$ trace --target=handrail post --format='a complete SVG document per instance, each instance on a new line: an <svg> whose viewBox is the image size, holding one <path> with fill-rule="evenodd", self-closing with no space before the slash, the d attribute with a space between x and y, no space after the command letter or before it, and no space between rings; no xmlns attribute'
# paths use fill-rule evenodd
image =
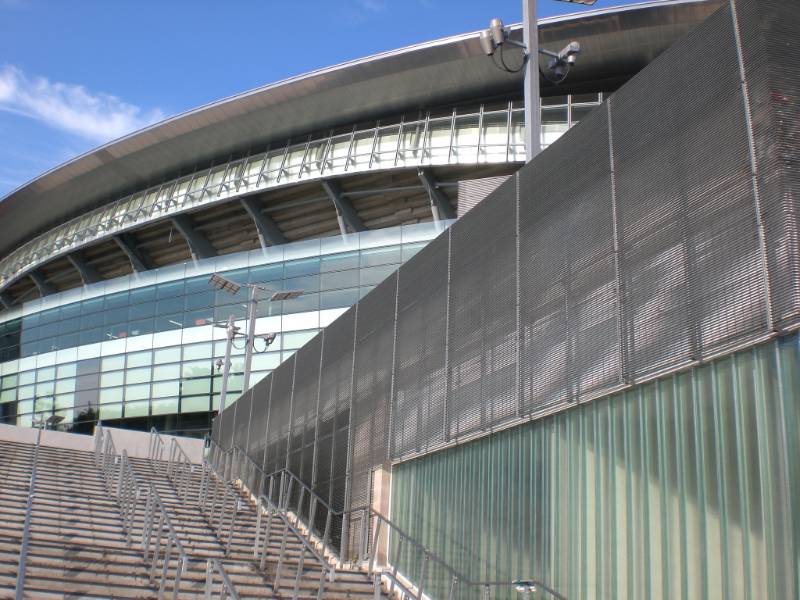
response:
<svg viewBox="0 0 800 600"><path fill-rule="evenodd" d="M205 596L205 600L211 600L212 594L213 575L212 566L212 559L208 559L206 565L206 573Z"/></svg>
<svg viewBox="0 0 800 600"><path fill-rule="evenodd" d="M429 554L426 550L423 554L422 567L421 565L420 578L419 583L417 587L417 600L421 600L423 596L423 590L427 573L428 566L429 560Z"/></svg>
<svg viewBox="0 0 800 600"><path fill-rule="evenodd" d="M35 493L37 464L42 430L38 429L36 444L34 448L31 473L29 485L29 492L26 505L26 511L19 557L15 596L15 600L22 600L24 596L24 591L26 567L31 525L33 504Z"/></svg>
<svg viewBox="0 0 800 600"><path fill-rule="evenodd" d="M453 575L451 579L451 582L449 596L449 600L455 600L455 589L458 582L458 580L457 576Z"/></svg>

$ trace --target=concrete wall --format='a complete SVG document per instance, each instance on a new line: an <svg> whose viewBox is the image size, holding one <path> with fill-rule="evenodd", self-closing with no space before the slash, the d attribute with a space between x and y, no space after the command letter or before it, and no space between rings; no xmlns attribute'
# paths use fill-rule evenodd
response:
<svg viewBox="0 0 800 600"><path fill-rule="evenodd" d="M120 454L124 449L130 457L147 458L150 440L150 434L145 432L112 428L103 428L110 432L116 449ZM85 451L93 451L95 438L94 436L50 430L43 430L40 443L44 446L51 447ZM167 459L171 441L174 437L191 461L198 464L202 462L203 452L203 439L189 438L165 435L161 434L164 444L163 459ZM0 424L0 440L32 444L36 443L38 430L33 428L15 426Z"/></svg>

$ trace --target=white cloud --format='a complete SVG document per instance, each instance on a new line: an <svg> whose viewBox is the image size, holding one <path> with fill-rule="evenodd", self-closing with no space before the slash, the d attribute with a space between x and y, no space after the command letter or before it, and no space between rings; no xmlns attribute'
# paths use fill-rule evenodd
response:
<svg viewBox="0 0 800 600"><path fill-rule="evenodd" d="M387 0L360 0L360 4L363 9L373 12L380 12L384 11L387 7Z"/></svg>
<svg viewBox="0 0 800 600"><path fill-rule="evenodd" d="M51 81L43 77L30 78L19 68L10 65L0 66L0 110L23 115L43 122L53 127L70 132L91 140L101 142L114 139L163 119L165 115L158 109L143 111L140 107L124 102L114 95L88 92L83 86Z"/></svg>

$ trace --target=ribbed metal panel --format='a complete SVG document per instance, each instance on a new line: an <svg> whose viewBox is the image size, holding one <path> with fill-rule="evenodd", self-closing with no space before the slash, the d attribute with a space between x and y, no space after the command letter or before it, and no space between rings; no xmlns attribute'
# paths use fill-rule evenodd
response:
<svg viewBox="0 0 800 600"><path fill-rule="evenodd" d="M617 386L621 380L621 308L619 304L611 173L607 114L604 106L585 117L580 127L567 133L570 143L559 153L544 153L537 163L538 168L519 174L520 190L519 226L520 240L520 298L521 344L520 371L522 412L529 414L571 401L582 395Z"/></svg>
<svg viewBox="0 0 800 600"><path fill-rule="evenodd" d="M445 234L437 238L419 253L420 259L399 270L397 337L395 357L395 379L392 410L392 452L394 456L424 451L428 446L444 442L445 399L447 384L446 370L447 298L447 280L449 236Z"/></svg>
<svg viewBox="0 0 800 600"><path fill-rule="evenodd" d="M509 176L501 176L462 180L458 182L458 202L457 215L459 218L471 209L499 187L503 183L508 180Z"/></svg>
<svg viewBox="0 0 800 600"><path fill-rule="evenodd" d="M311 483L313 476L314 448L316 436L317 407L319 387L320 358L322 347L322 335L317 335L296 353L296 364L294 376L294 387L289 445L288 468L306 482ZM308 514L307 506L301 507L295 503L299 490L295 489L295 495L291 500L291 506L304 516ZM304 500L309 501L307 495Z"/></svg>
<svg viewBox="0 0 800 600"><path fill-rule="evenodd" d="M796 4L773 0L754 2L739 0L734 4L736 11L731 16L738 25L743 70L753 134L757 188L760 194L768 253L773 313L776 326L780 327L797 321L800 302L800 267L798 245L800 238L800 168L797 157L800 144L800 50L797 43L798 20Z"/></svg>
<svg viewBox="0 0 800 600"><path fill-rule="evenodd" d="M797 555L800 542L800 520L795 509L800 501L800 470L797 465L800 412L800 340L794 335L661 380L447 450L400 464L394 468L392 488L392 520L442 559L475 581L510 581L520 578L542 580L569 599L712 599L755 598L773 600L799 597ZM449 598L450 577L438 576L427 577L425 594L437 599ZM412 574L419 570L420 553L406 552L399 562L400 572ZM518 598L512 589L491 589L492 598ZM480 590L457 589L456 598L478 598Z"/></svg>
<svg viewBox="0 0 800 600"><path fill-rule="evenodd" d="M272 386L269 418L267 428L267 449L265 453L264 468L265 473L270 474L286 467L288 454L288 437L289 437L295 362L296 355L292 355L289 359L285 361L271 374Z"/></svg>
<svg viewBox="0 0 800 600"><path fill-rule="evenodd" d="M360 507L369 503L369 473L372 467L388 460L387 452L389 405L391 391L394 342L394 321L397 286L397 273L395 272L358 303L351 423L351 470L353 481L349 501L349 507Z"/></svg>
<svg viewBox="0 0 800 600"><path fill-rule="evenodd" d="M470 217L456 222L451 228L448 363L449 384L447 397L448 437L483 429L513 417L517 414L516 368L516 240L514 234L516 211L516 179L511 179L501 186L490 196L470 211Z"/></svg>
<svg viewBox="0 0 800 600"><path fill-rule="evenodd" d="M248 438L251 420L252 394L252 389L242 395L236 402L234 406L234 422L233 441L234 445L240 448L247 448Z"/></svg>
<svg viewBox="0 0 800 600"><path fill-rule="evenodd" d="M619 91L611 100L612 127L624 281L632 372L642 375L737 344L743 338L768 331L764 270L750 166L748 135L739 83L739 73L732 21L725 8L633 79L636 85ZM662 103L642 103L641 90L670 100Z"/></svg>

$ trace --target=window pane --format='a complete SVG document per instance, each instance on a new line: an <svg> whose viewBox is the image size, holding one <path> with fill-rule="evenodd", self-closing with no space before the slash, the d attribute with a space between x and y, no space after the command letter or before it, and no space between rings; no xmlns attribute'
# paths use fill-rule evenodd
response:
<svg viewBox="0 0 800 600"><path fill-rule="evenodd" d="M181 401L181 413L194 412L204 412L209 410L209 399L208 394L204 396L183 398Z"/></svg>
<svg viewBox="0 0 800 600"><path fill-rule="evenodd" d="M180 376L180 364L171 364L167 365L157 366L153 368L153 380L155 381L171 379L178 379Z"/></svg>
<svg viewBox="0 0 800 600"><path fill-rule="evenodd" d="M193 379L186 379L181 382L181 391L182 395L208 394L211 390L211 380L208 376L203 378Z"/></svg>
<svg viewBox="0 0 800 600"><path fill-rule="evenodd" d="M174 414L178 413L178 405L179 401L177 397L171 398L153 399L151 402L151 415Z"/></svg>
<svg viewBox="0 0 800 600"><path fill-rule="evenodd" d="M125 365L125 355L117 355L103 358L101 362L101 371L111 371L121 369L123 369Z"/></svg>
<svg viewBox="0 0 800 600"><path fill-rule="evenodd" d="M139 384L137 385L129 385L125 387L125 401L138 400L148 398L150 394L150 384Z"/></svg>
<svg viewBox="0 0 800 600"><path fill-rule="evenodd" d="M177 396L180 392L180 383L177 380L173 381L165 381L152 384L152 396L155 397Z"/></svg>
<svg viewBox="0 0 800 600"><path fill-rule="evenodd" d="M148 350L146 351L128 354L126 359L127 367L130 368L145 366L152 364L152 352Z"/></svg>
<svg viewBox="0 0 800 600"><path fill-rule="evenodd" d="M160 364L180 361L181 357L181 347L171 347L167 348L158 349L154 351L154 364Z"/></svg>
<svg viewBox="0 0 800 600"><path fill-rule="evenodd" d="M99 393L99 402L102 404L121 402L123 397L123 389L124 388L120 387L113 388L101 389Z"/></svg>
<svg viewBox="0 0 800 600"><path fill-rule="evenodd" d="M104 388L122 385L124 382L124 371L115 371L117 372L102 373L100 380L100 386Z"/></svg>
<svg viewBox="0 0 800 600"><path fill-rule="evenodd" d="M143 401L127 402L124 405L125 417L139 417L148 415L149 407L149 403L148 399Z"/></svg>
<svg viewBox="0 0 800 600"><path fill-rule="evenodd" d="M128 384L149 382L151 374L151 367L140 367L142 368L128 369L126 375L126 383Z"/></svg>

